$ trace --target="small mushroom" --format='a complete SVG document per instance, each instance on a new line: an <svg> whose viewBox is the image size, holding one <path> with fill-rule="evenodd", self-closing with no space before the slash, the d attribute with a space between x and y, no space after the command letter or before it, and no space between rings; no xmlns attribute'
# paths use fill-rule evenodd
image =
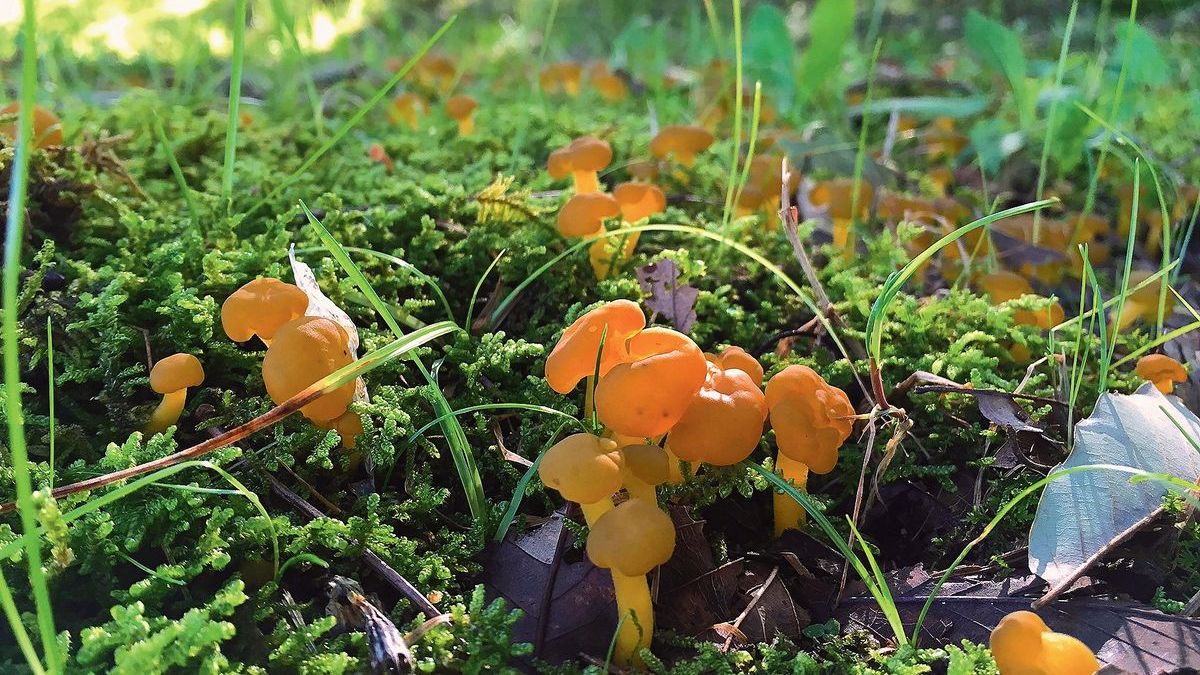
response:
<svg viewBox="0 0 1200 675"><path fill-rule="evenodd" d="M659 159L666 159L669 155L677 162L685 167L691 167L694 163L697 154L705 150L712 145L714 138L713 134L703 127L688 125L670 125L662 128L656 136L651 140L650 149L653 156Z"/></svg>
<svg viewBox="0 0 1200 675"><path fill-rule="evenodd" d="M616 300L597 307L576 319L564 332L546 360L545 373L547 382L554 391L564 395L573 390L582 379L592 377L596 369L599 354L599 375L603 378L613 367L629 359L627 342L630 337L644 328L646 322L645 315L637 304L628 300ZM600 353L602 337L604 353Z"/></svg>
<svg viewBox="0 0 1200 675"><path fill-rule="evenodd" d="M178 421L186 402L187 388L199 386L204 381L205 375L202 365L195 356L188 354L174 354L156 362L150 372L150 385L155 392L162 395L163 399L153 412L143 431L148 434L161 433Z"/></svg>
<svg viewBox="0 0 1200 675"><path fill-rule="evenodd" d="M646 575L656 567L665 563L671 558L675 547L675 527L670 517L653 503L639 498L631 498L600 517L590 529L587 544L587 555L594 565L611 570L619 624L615 650L615 662L623 667L640 668L644 665L638 651L651 645L654 628L653 606Z"/></svg>
<svg viewBox="0 0 1200 675"><path fill-rule="evenodd" d="M629 91L624 79L611 71L603 61L597 61L590 64L587 69L587 79L600 95L604 99L611 102L616 102L627 98Z"/></svg>
<svg viewBox="0 0 1200 675"><path fill-rule="evenodd" d="M979 285L987 295L992 304L998 305L1034 292L1029 282L1022 276L1012 272L1001 270L984 275L978 280Z"/></svg>
<svg viewBox="0 0 1200 675"><path fill-rule="evenodd" d="M702 462L717 466L730 466L747 458L759 444L768 412L765 396L750 374L736 368L724 369L710 361L707 366L706 380L689 405L682 417L671 429L667 438L668 447L679 459L690 462Z"/></svg>
<svg viewBox="0 0 1200 675"><path fill-rule="evenodd" d="M666 199L660 188L653 184L642 182L626 182L616 186L613 191L613 196L619 204L623 223L631 225L662 211L666 208ZM593 243L589 250L594 270L598 279L604 279L610 274L616 251L620 248L622 257L627 258L632 257L641 232L628 233L623 241L612 238L600 239Z"/></svg>
<svg viewBox="0 0 1200 675"><path fill-rule="evenodd" d="M749 375L757 388L762 384L764 373L762 366L757 359L740 347L730 345L717 354L705 353L705 359L717 365L724 370L737 369Z"/></svg>
<svg viewBox="0 0 1200 675"><path fill-rule="evenodd" d="M551 177L557 180L572 174L576 194L593 193L600 190L597 173L609 165L612 159L612 151L610 143L592 136L583 136L573 140L570 144L551 153L547 161L547 170Z"/></svg>
<svg viewBox="0 0 1200 675"><path fill-rule="evenodd" d="M705 382L707 367L703 354L690 338L670 329L653 327L635 334L627 341L629 360L614 366L600 378L595 391L596 412L599 420L616 433L637 438L652 438L667 433L683 416L695 395Z"/></svg>
<svg viewBox="0 0 1200 675"><path fill-rule="evenodd" d="M54 112L40 105L35 105L33 113L31 142L35 147L42 148L63 145L64 137L60 119ZM14 142L17 140L19 119L8 123L0 125L0 135L6 136ZM20 111L20 103L12 103L0 110L0 117L18 115Z"/></svg>
<svg viewBox="0 0 1200 675"><path fill-rule="evenodd" d="M1135 368L1135 373L1144 379L1152 382L1159 391L1164 394L1173 394L1175 383L1186 383L1188 374L1186 368L1178 361L1168 356L1161 354L1150 354L1139 358Z"/></svg>
<svg viewBox="0 0 1200 675"><path fill-rule="evenodd" d="M830 385L815 371L807 366L791 365L771 378L767 384L765 395L772 426L775 430L779 450L775 470L784 478L793 481L800 490L806 490L808 473L827 474L836 466L839 448L851 434L854 411L844 391ZM785 494L774 494L775 517L775 533L777 537L787 529L796 528L803 522L804 512L798 503Z"/></svg>
<svg viewBox="0 0 1200 675"><path fill-rule="evenodd" d="M1155 281L1147 284L1139 290L1134 291L1127 296L1119 314L1114 316L1110 323L1109 332L1119 330L1123 331L1139 320L1151 321L1157 319L1160 288L1159 282ZM1132 289L1148 279L1153 273L1145 270L1135 270L1130 273L1128 288ZM1169 316L1174 309L1175 299L1173 294L1168 292L1165 297L1164 316Z"/></svg>
<svg viewBox="0 0 1200 675"><path fill-rule="evenodd" d="M579 63L568 61L549 65L543 69L539 76L539 85L544 92L552 94L563 93L574 97L579 94L582 75L582 68Z"/></svg>
<svg viewBox="0 0 1200 675"><path fill-rule="evenodd" d="M851 228L855 219L866 219L873 196L873 189L870 183L860 179L856 205L853 179L835 179L816 183L809 192L808 199L814 206L826 208L832 222L833 230L833 245L836 250L841 251L843 259L848 260L854 253L854 243L851 237Z"/></svg>
<svg viewBox="0 0 1200 675"><path fill-rule="evenodd" d="M671 477L670 464L671 460L667 451L656 445L642 443L624 446L620 449L624 464L623 485L631 498L638 498L657 505L656 486L669 481Z"/></svg>
<svg viewBox="0 0 1200 675"><path fill-rule="evenodd" d="M433 53L427 53L418 62L413 70L413 74L419 83L440 93L447 93L458 79L458 69L453 59L445 55Z"/></svg>
<svg viewBox="0 0 1200 675"><path fill-rule="evenodd" d="M288 322L277 330L264 358L262 368L263 378L268 394L277 405L302 392L318 381L352 362L353 358L349 350L347 332L337 323L324 317L306 316ZM354 396L355 382L351 381L303 406L300 411L313 422L329 422L343 415Z"/></svg>
<svg viewBox="0 0 1200 675"><path fill-rule="evenodd" d="M393 99L389 112L389 116L394 123L403 123L413 130L418 130L420 118L429 113L429 103L423 96L414 92L404 92Z"/></svg>
<svg viewBox="0 0 1200 675"><path fill-rule="evenodd" d="M475 129L474 114L479 104L474 98L468 95L460 94L449 98L446 102L446 110L448 115L458 123L459 137L465 137L471 135Z"/></svg>
<svg viewBox="0 0 1200 675"><path fill-rule="evenodd" d="M538 468L538 474L544 485L556 490L566 499L579 504L589 527L594 527L598 519L613 508L611 496L621 488L624 474L624 459L615 441L586 433L579 433L564 438L547 450Z"/></svg>
<svg viewBox="0 0 1200 675"><path fill-rule="evenodd" d="M249 340L256 335L268 348L276 332L282 325L304 315L309 303L309 297L298 287L273 278L257 278L244 285L228 297L222 305L221 320L224 331L231 340L241 343Z"/></svg>
<svg viewBox="0 0 1200 675"><path fill-rule="evenodd" d="M562 235L568 237L588 237L602 232L604 228L603 220L617 216L620 212L620 205L611 195L601 192L584 192L573 195L560 210L557 219L557 228Z"/></svg>
<svg viewBox="0 0 1200 675"><path fill-rule="evenodd" d="M1100 669L1100 665L1094 654L1083 642L1072 636L1051 631L1041 618L1032 612L1023 610L1010 613L992 630L989 644L1000 675L1092 675Z"/></svg>
<svg viewBox="0 0 1200 675"><path fill-rule="evenodd" d="M955 120L950 117L939 117L934 119L930 127L923 133L923 144L926 155L931 159L936 159L944 157L952 158L958 155L968 144L969 138L956 130Z"/></svg>

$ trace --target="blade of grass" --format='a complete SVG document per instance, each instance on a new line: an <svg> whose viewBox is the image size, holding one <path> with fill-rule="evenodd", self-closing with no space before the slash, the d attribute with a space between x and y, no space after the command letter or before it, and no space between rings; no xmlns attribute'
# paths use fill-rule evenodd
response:
<svg viewBox="0 0 1200 675"><path fill-rule="evenodd" d="M9 450L21 527L21 544L24 550L28 577L35 605L37 621L47 670L57 674L62 670L49 591L42 565L41 545L37 532L37 509L32 496L32 486L24 425L18 327L18 300L27 193L35 96L38 83L37 76L36 4L34 0L24 0L21 51L20 110L18 115L15 154L12 160L6 220L2 281L3 352L5 399ZM14 634L18 632L18 625L13 625ZM36 658L30 665L38 664Z"/></svg>
<svg viewBox="0 0 1200 675"><path fill-rule="evenodd" d="M1047 116L1046 131L1039 163L1039 168L1035 199L1039 200L1043 198L1048 161L1056 126L1059 103L1059 97L1055 96L1051 102ZM1066 61L1078 8L1078 0L1072 0L1065 28L1055 73L1054 87L1057 92L1061 90L1065 72ZM1034 215L1032 242L1036 247L1040 241L1041 213L1039 209Z"/></svg>
<svg viewBox="0 0 1200 675"><path fill-rule="evenodd" d="M204 226L199 214L199 210L192 191L188 185L173 150L172 144L167 137L160 117L157 111L154 111L153 127L168 164L184 198L190 216L194 225L203 232Z"/></svg>
<svg viewBox="0 0 1200 675"><path fill-rule="evenodd" d="M746 155L746 160L743 164L731 202L734 207L740 202L745 186L748 181L752 162L756 148L760 120L762 99L761 90L761 81L756 81L753 102L751 122Z"/></svg>
<svg viewBox="0 0 1200 675"><path fill-rule="evenodd" d="M515 486L512 496L493 537L496 542L503 541L517 515L526 490L533 477L537 472L546 453L567 425L578 421L573 418L568 421L564 421L551 436L551 443L542 449Z"/></svg>
<svg viewBox="0 0 1200 675"><path fill-rule="evenodd" d="M446 314L447 320L454 321L454 316L447 299L436 280L402 258L371 249L356 247L343 246L343 250L375 257L401 267L416 275L420 280L429 286L437 296ZM295 250L299 253L325 252L326 248L310 247Z"/></svg>
<svg viewBox="0 0 1200 675"><path fill-rule="evenodd" d="M855 244L854 233L859 224L859 206L861 195L861 186L867 148L868 115L864 114L861 118L861 124L854 165L854 171L852 183L850 232L848 236L847 246L853 248ZM872 55L869 66L867 88L864 100L864 106L869 106L873 98L876 67L877 61L881 50L882 40L877 40L873 47Z"/></svg>
<svg viewBox="0 0 1200 675"><path fill-rule="evenodd" d="M229 88L229 95L221 195L227 209L231 207L237 136L240 120L238 115L245 48L245 32L247 0L236 0L234 12L232 61Z"/></svg>
<svg viewBox="0 0 1200 675"><path fill-rule="evenodd" d="M2 569L0 569L0 606L3 610L12 632L13 638L17 643L24 657L31 672L35 675L43 675L45 671L29 636ZM15 555L19 550L19 546L10 546L13 550L12 554Z"/></svg>
<svg viewBox="0 0 1200 675"><path fill-rule="evenodd" d="M314 124L318 138L324 138L325 130L322 118L322 109L321 100L316 88L311 69L308 65L306 56L301 47L295 29L295 18L288 12L286 4L281 0L271 0L273 12L275 14L278 31L283 34L284 40L291 49L292 58L301 65L299 69L307 97L313 113Z"/></svg>
<svg viewBox="0 0 1200 675"><path fill-rule="evenodd" d="M327 140L294 171L257 202L244 212L243 216L249 216L267 204L306 173L310 167L318 161L343 138L373 109L383 100L456 21L458 15L452 15L388 81L380 88Z"/></svg>
<svg viewBox="0 0 1200 675"><path fill-rule="evenodd" d="M489 509L483 490L481 477L475 462L473 451L462 427L457 418L452 415L443 420L441 425L451 451L451 455L472 515L476 519L486 518ZM406 336L404 331L366 277L332 235L312 213L304 202L299 202L309 222L329 252L358 287L395 335L399 338ZM411 360L430 387L435 412L439 418L452 410L436 379L419 358L412 356Z"/></svg>
<svg viewBox="0 0 1200 675"><path fill-rule="evenodd" d="M1107 380L1112 354L1112 350L1109 346L1108 326L1098 310L1102 300L1100 288L1093 268L1086 255L1083 260L1084 270L1084 275L1090 285L1093 295L1093 306L1096 311L1098 329L1100 340L1098 391L1102 394L1106 391ZM1120 312L1121 303L1118 303L1118 317ZM1088 248L1084 245L1085 254Z"/></svg>
<svg viewBox="0 0 1200 675"><path fill-rule="evenodd" d="M55 481L56 453L56 428L55 395L56 384L54 362L54 351L53 334L51 317L47 316L46 324L47 338L47 366L48 388L48 412L49 418L48 422L49 468L49 487L53 489Z"/></svg>
<svg viewBox="0 0 1200 675"><path fill-rule="evenodd" d="M466 319L464 327L467 331L471 330L473 320L474 308L481 288L484 282L506 253L507 249L502 249L493 260L480 277L474 288L467 308Z"/></svg>
<svg viewBox="0 0 1200 675"><path fill-rule="evenodd" d="M741 0L731 0L733 14L735 61L735 70L734 89L732 98L734 115L733 120L733 132L730 164L727 177L727 185L722 216L722 231L727 228L732 211L733 199L738 172L740 147L742 141L743 91L743 41L741 15Z"/></svg>

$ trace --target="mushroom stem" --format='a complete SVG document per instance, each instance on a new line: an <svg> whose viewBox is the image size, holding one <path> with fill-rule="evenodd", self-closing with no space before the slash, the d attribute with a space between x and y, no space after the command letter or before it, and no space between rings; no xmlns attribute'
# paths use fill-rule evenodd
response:
<svg viewBox="0 0 1200 675"><path fill-rule="evenodd" d="M775 536L780 537L786 529L797 529L806 522L806 514L802 506L790 496L784 493L777 492L773 495L774 501L774 520ZM807 465L789 458L784 453L778 453L775 465L776 473L786 480L792 481L799 490L805 491L809 471Z"/></svg>
<svg viewBox="0 0 1200 675"><path fill-rule="evenodd" d="M630 498L639 498L643 499L649 503L657 504L657 494L654 486L641 480L634 476L626 474L624 481L624 486L629 494Z"/></svg>
<svg viewBox="0 0 1200 675"><path fill-rule="evenodd" d="M599 192L599 183L596 171L573 171L576 194Z"/></svg>
<svg viewBox="0 0 1200 675"><path fill-rule="evenodd" d="M843 259L848 260L852 257L854 248L850 238L851 224L851 219L841 218L833 218L833 244L835 249L840 250Z"/></svg>
<svg viewBox="0 0 1200 675"><path fill-rule="evenodd" d="M162 432L177 422L185 405L187 392L186 387L163 395L163 399L153 412L145 428L145 433L150 434Z"/></svg>
<svg viewBox="0 0 1200 675"><path fill-rule="evenodd" d="M583 513L585 521L589 527L592 527L600 517L613 509L613 503L611 497L607 497L597 502L586 504L579 504Z"/></svg>
<svg viewBox="0 0 1200 675"><path fill-rule="evenodd" d="M461 119L457 120L460 137L468 136L472 134L475 127L473 117L470 115Z"/></svg>
<svg viewBox="0 0 1200 675"><path fill-rule="evenodd" d="M644 664L639 654L639 650L650 645L654 628L653 608L646 575L628 576L613 569L612 576L618 615L618 629L615 648L615 662L623 667L642 668Z"/></svg>
<svg viewBox="0 0 1200 675"><path fill-rule="evenodd" d="M668 457L668 478L666 482L673 485L679 484L683 482L683 474L681 466L682 461L673 453L669 447L665 447ZM693 471L693 475L699 468L698 464Z"/></svg>

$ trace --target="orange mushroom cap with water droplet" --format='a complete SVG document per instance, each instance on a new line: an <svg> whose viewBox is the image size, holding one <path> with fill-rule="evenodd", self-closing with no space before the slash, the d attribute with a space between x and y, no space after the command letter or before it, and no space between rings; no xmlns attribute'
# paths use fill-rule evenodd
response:
<svg viewBox="0 0 1200 675"><path fill-rule="evenodd" d="M665 433L681 419L692 399L704 383L707 372L707 364L701 351L690 338L673 330L657 327L647 329L631 337L628 342L629 361L616 365L600 379L595 391L595 401L597 416L603 424L616 433L639 438L655 437Z"/></svg>
<svg viewBox="0 0 1200 675"><path fill-rule="evenodd" d="M263 378L268 394L277 405L300 393L311 385L352 362L353 358L348 347L348 335L338 323L323 317L307 316L290 321L278 329L263 359ZM313 421L330 421L343 415L354 396L355 382L351 381L303 406L300 412Z"/></svg>
<svg viewBox="0 0 1200 675"><path fill-rule="evenodd" d="M309 297L297 286L272 278L257 278L245 284L228 297L222 305L221 314L222 327L229 338L236 342L246 342L257 334L265 343L269 343L281 325L304 315L309 303Z"/></svg>
<svg viewBox="0 0 1200 675"><path fill-rule="evenodd" d="M51 110L39 105L35 105L33 114L31 140L35 147L42 148L63 145L64 137L60 118ZM0 135L6 136L14 142L17 140L19 119L12 122L0 125ZM12 103L0 110L0 116L20 114L20 103Z"/></svg>
<svg viewBox="0 0 1200 675"><path fill-rule="evenodd" d="M1007 614L991 632L989 644L1000 675L1091 675L1099 670L1100 665L1095 656L1085 644L1072 636L1051 631L1041 618L1032 612L1023 610Z"/></svg>
<svg viewBox="0 0 1200 675"><path fill-rule="evenodd" d="M565 499L582 504L593 504L609 497L622 487L623 456L614 441L586 433L578 433L562 439L547 451L538 468L538 474L544 485L558 491Z"/></svg>
<svg viewBox="0 0 1200 675"><path fill-rule="evenodd" d="M703 127L690 125L670 125L662 128L656 136L651 140L650 149L653 156L662 160L670 155L674 157L676 161L685 166L691 166L694 162L696 155L709 147L715 141L712 133Z"/></svg>
<svg viewBox="0 0 1200 675"><path fill-rule="evenodd" d="M582 315L567 328L547 358L545 370L547 382L553 390L561 394L569 393L582 379L593 374L596 368L597 355L600 351L602 336L604 341L599 366L599 373L602 377L618 364L629 359L627 339L645 327L645 315L637 304L628 300L618 300L604 304Z"/></svg>
<svg viewBox="0 0 1200 675"><path fill-rule="evenodd" d="M1169 394L1173 392L1175 383L1186 382L1188 374L1186 369L1179 361L1163 354L1150 354L1139 358L1134 372L1140 377L1153 383L1162 394Z"/></svg>
<svg viewBox="0 0 1200 675"><path fill-rule="evenodd" d="M836 466L839 448L851 434L854 411L845 392L828 384L817 372L807 366L791 365L771 378L767 384L765 396L770 413L771 426L775 429L779 451L791 459L805 464L814 474L827 474Z"/></svg>
<svg viewBox="0 0 1200 675"><path fill-rule="evenodd" d="M717 354L706 353L705 357L709 361L717 365L724 370L737 369L742 371L749 375L756 387L761 386L764 374L763 367L757 359L740 347L731 345L727 347Z"/></svg>
<svg viewBox="0 0 1200 675"><path fill-rule="evenodd" d="M600 232L603 228L603 220L620 215L620 204L610 194L599 192L586 192L573 195L559 212L557 219L557 228L564 237L586 237Z"/></svg>
<svg viewBox="0 0 1200 675"><path fill-rule="evenodd" d="M662 212L666 207L666 199L661 189L652 183L634 182L626 182L616 186L613 191L613 195L620 205L622 219L629 223L635 223L651 215Z"/></svg>
<svg viewBox="0 0 1200 675"><path fill-rule="evenodd" d="M710 361L705 383L694 397L683 416L670 430L667 441L669 449L680 459L691 462L703 462L718 466L730 466L748 457L758 445L768 413L765 397L750 375L736 368L725 370Z"/></svg>
<svg viewBox="0 0 1200 675"><path fill-rule="evenodd" d="M622 503L599 518L591 527L586 546L589 559L598 567L614 570L623 575L633 577L645 575L658 566L669 561L675 549L675 527L670 517L654 504L639 498L632 498Z"/></svg>

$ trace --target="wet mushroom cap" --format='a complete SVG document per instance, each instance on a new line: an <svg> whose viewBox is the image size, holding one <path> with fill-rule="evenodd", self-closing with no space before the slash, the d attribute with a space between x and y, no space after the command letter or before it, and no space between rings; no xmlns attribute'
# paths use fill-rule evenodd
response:
<svg viewBox="0 0 1200 675"><path fill-rule="evenodd" d="M807 366L792 365L772 377L767 384L765 395L780 452L797 462L805 463L814 474L827 474L836 466L838 450L852 431L854 409L843 391L826 383L820 375Z"/></svg>
<svg viewBox="0 0 1200 675"><path fill-rule="evenodd" d="M616 186L613 191L613 196L619 202L622 217L626 222L633 223L656 213L662 212L666 207L666 199L661 189L654 184L639 182L626 182Z"/></svg>
<svg viewBox="0 0 1200 675"><path fill-rule="evenodd" d="M763 368L757 359L740 347L731 345L722 350L719 354L706 353L705 357L709 361L717 365L723 370L736 369L741 370L749 376L756 386L761 386L764 374Z"/></svg>
<svg viewBox="0 0 1200 675"><path fill-rule="evenodd" d="M1018 675L1024 673L1055 675L1091 675L1099 670L1100 665L1093 653L1084 643L1071 636L1051 631L1041 618L1029 611L1016 611L1005 616L991 633L989 645L1001 675Z"/></svg>
<svg viewBox="0 0 1200 675"><path fill-rule="evenodd" d="M155 363L150 373L150 386L158 394L169 394L184 389L198 386L203 383L205 376L203 368L200 362L194 355L179 353L161 359Z"/></svg>
<svg viewBox="0 0 1200 675"><path fill-rule="evenodd" d="M638 438L655 437L665 433L681 419L693 398L704 383L707 373L707 364L701 351L689 337L669 329L656 327L647 329L631 337L628 342L629 361L615 366L599 380L595 392L596 413L601 422L617 433Z"/></svg>
<svg viewBox="0 0 1200 675"><path fill-rule="evenodd" d="M627 339L645 327L645 315L637 304L628 300L617 300L600 306L579 317L565 331L547 358L545 372L547 381L553 390L563 395L573 390L580 380L594 373L603 337L603 352L600 357L599 373L602 378L615 366L629 358Z"/></svg>
<svg viewBox="0 0 1200 675"><path fill-rule="evenodd" d="M477 102L472 96L459 94L454 96L447 100L446 105L446 109L449 116L457 120L461 120L466 118L474 112L478 106Z"/></svg>
<svg viewBox="0 0 1200 675"><path fill-rule="evenodd" d="M662 128L656 136L651 140L650 149L653 156L661 159L666 157L670 154L674 154L679 158L689 158L706 149L712 144L715 138L711 132L701 126L683 125L670 125Z"/></svg>
<svg viewBox="0 0 1200 675"><path fill-rule="evenodd" d="M617 217L620 213L620 205L611 195L601 192L584 192L572 196L559 212L557 220L558 231L564 236L573 237L581 237L593 235L601 230L605 219Z"/></svg>
<svg viewBox="0 0 1200 675"><path fill-rule="evenodd" d="M562 439L546 452L538 469L538 474L544 485L558 491L565 499L582 504L592 504L607 498L620 489L622 483L623 457L615 441L586 433L578 433Z"/></svg>
<svg viewBox="0 0 1200 675"><path fill-rule="evenodd" d="M718 466L728 466L741 461L750 455L759 443L768 412L765 396L747 373L737 369L724 370L709 362L705 384L695 396L681 419L671 429L667 439L668 446L679 459L692 462L703 462Z"/></svg>
<svg viewBox="0 0 1200 675"><path fill-rule="evenodd" d="M1173 392L1175 383L1181 383L1186 381L1188 376L1186 368L1178 361L1168 356L1161 354L1151 354L1142 357L1138 360L1135 371L1138 376L1153 383L1164 394Z"/></svg>
<svg viewBox="0 0 1200 675"><path fill-rule="evenodd" d="M271 340L281 325L304 315L309 303L309 297L299 287L271 278L258 278L247 283L230 295L222 305L221 314L222 327L229 338L236 342L246 342L256 335L265 340Z"/></svg>
<svg viewBox="0 0 1200 675"><path fill-rule="evenodd" d="M279 328L263 359L263 378L269 395L277 405L300 393L311 385L354 361L348 347L348 335L338 323L323 317L307 316L288 322ZM355 382L351 381L303 406L300 412L313 421L330 421L343 415L354 396Z"/></svg>
<svg viewBox="0 0 1200 675"><path fill-rule="evenodd" d="M35 104L32 123L31 140L36 147L42 148L63 145L64 137L60 119L52 110ZM0 125L0 135L6 136L15 142L18 134L18 119L12 122ZM20 103L12 103L0 110L0 116L5 116L18 114L20 110Z"/></svg>
<svg viewBox="0 0 1200 675"><path fill-rule="evenodd" d="M598 567L610 569L623 575L634 577L644 575L671 559L675 546L675 527L670 517L654 504L639 498L632 498L622 503L600 517L591 527L586 546L589 559Z"/></svg>

